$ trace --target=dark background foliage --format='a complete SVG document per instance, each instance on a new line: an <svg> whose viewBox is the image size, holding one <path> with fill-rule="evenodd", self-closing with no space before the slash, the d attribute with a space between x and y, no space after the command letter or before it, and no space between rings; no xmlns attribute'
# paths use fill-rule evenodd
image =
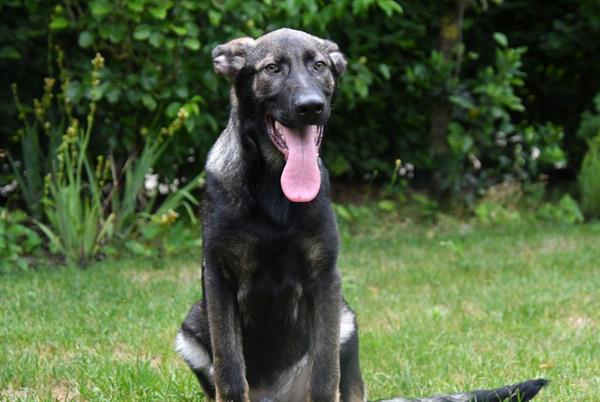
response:
<svg viewBox="0 0 600 402"><path fill-rule="evenodd" d="M212 72L210 50L218 44L240 35L255 36L286 25L337 41L350 61L348 72L342 80L324 152L326 162L334 176L354 182L375 176L379 179L392 176L396 158L415 166L414 186L438 189L442 195L478 194L489 185L511 179L536 180L542 172L558 179L573 179L586 148L584 139L575 135L582 112L592 108L593 97L600 89L600 4L594 0L546 2L541 0L487 1L448 0L436 2L376 0L304 1L156 1L152 0L34 1L1 0L0 49L0 131L2 148L16 150L12 141L19 124L10 84L17 83L22 101L41 96L44 76L58 77L57 48L64 52L64 68L68 82L65 91L75 110L83 116L90 98L99 101L92 149L98 153L112 153L118 161L140 151L147 131L168 125L182 106L190 113L185 129L160 160L156 170L172 179L201 169L206 152L226 122L228 84ZM91 60L98 51L107 59L98 88L91 90ZM436 147L430 122L442 115L441 147ZM458 35L451 50L444 55L443 37L454 29ZM462 6L460 18L452 22L452 11ZM4 181L11 181L6 163L3 172Z"/></svg>

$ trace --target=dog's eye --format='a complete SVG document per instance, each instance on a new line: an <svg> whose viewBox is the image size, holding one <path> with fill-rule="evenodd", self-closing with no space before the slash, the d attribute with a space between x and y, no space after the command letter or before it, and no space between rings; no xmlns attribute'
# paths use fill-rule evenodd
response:
<svg viewBox="0 0 600 402"><path fill-rule="evenodd" d="M326 64L322 61L317 61L314 65L315 70L319 71L323 70L326 66Z"/></svg>
<svg viewBox="0 0 600 402"><path fill-rule="evenodd" d="M266 71L270 73L277 73L281 70L279 68L276 64L270 63L272 64L268 64L265 68Z"/></svg>

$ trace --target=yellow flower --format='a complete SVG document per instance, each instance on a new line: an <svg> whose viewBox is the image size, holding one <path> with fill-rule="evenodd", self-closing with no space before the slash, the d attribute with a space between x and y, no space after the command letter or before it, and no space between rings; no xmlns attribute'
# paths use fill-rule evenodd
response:
<svg viewBox="0 0 600 402"><path fill-rule="evenodd" d="M178 109L177 118L181 120L185 120L189 115L187 111L183 108Z"/></svg>
<svg viewBox="0 0 600 402"><path fill-rule="evenodd" d="M160 222L161 224L166 226L172 224L178 218L179 214L173 210L169 208L168 212L160 216Z"/></svg>
<svg viewBox="0 0 600 402"><path fill-rule="evenodd" d="M98 70L104 67L105 63L105 59L103 57L100 53L96 53L96 54L93 60L92 59L92 64L95 70Z"/></svg>

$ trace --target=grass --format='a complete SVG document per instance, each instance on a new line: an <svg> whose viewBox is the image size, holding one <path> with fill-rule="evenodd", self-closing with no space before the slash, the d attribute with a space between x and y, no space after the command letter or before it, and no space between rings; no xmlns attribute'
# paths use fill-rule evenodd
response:
<svg viewBox="0 0 600 402"><path fill-rule="evenodd" d="M600 388L600 268L600 225L554 226L545 225L471 226L451 221L435 227L380 221L344 229L339 265L343 273L345 295L358 314L361 331L361 359L370 397L415 396L497 386L530 378L545 377L553 381L539 399L543 401L597 401ZM50 267L36 271L17 272L0 276L0 400L196 400L201 395L195 379L173 351L174 335L189 306L200 296L199 274L200 255L167 260L160 270L143 260L99 262L86 270Z"/></svg>

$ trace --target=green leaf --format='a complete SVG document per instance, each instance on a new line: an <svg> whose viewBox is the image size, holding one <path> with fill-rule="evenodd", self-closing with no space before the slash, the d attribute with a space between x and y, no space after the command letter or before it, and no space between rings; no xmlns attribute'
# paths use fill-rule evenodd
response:
<svg viewBox="0 0 600 402"><path fill-rule="evenodd" d="M162 43L164 38L162 34L159 32L154 32L150 35L149 42L152 46L157 48L161 46Z"/></svg>
<svg viewBox="0 0 600 402"><path fill-rule="evenodd" d="M142 12L144 8L145 2L144 0L129 0L127 3L127 7L132 11L137 13L141 13Z"/></svg>
<svg viewBox="0 0 600 402"><path fill-rule="evenodd" d="M348 222L352 221L354 217L346 206L339 204L334 204L333 206L336 213L341 220L348 221Z"/></svg>
<svg viewBox="0 0 600 402"><path fill-rule="evenodd" d="M215 10L210 10L208 11L209 21L212 26L219 26L221 23L222 18L222 14L219 12Z"/></svg>
<svg viewBox="0 0 600 402"><path fill-rule="evenodd" d="M111 32L110 25L106 24L99 24L98 32L100 37L103 39L108 39L110 36Z"/></svg>
<svg viewBox="0 0 600 402"><path fill-rule="evenodd" d="M121 93L121 89L113 86L107 91L106 96L107 99L109 103L113 104L117 102L119 98Z"/></svg>
<svg viewBox="0 0 600 402"><path fill-rule="evenodd" d="M7 47L1 47L0 50L0 59L11 60L19 60L21 57L20 53L14 47L10 46L5 46Z"/></svg>
<svg viewBox="0 0 600 402"><path fill-rule="evenodd" d="M124 40L126 35L127 29L126 25L123 23L114 23L116 24L111 24L111 31L109 37L109 38L111 42L116 44L120 43Z"/></svg>
<svg viewBox="0 0 600 402"><path fill-rule="evenodd" d="M67 87L66 91L66 95L70 102L73 103L77 103L81 99L84 94L84 89L80 82L78 81L70 81Z"/></svg>
<svg viewBox="0 0 600 402"><path fill-rule="evenodd" d="M89 47L93 44L94 40L94 38L93 34L88 31L84 31L80 33L78 41L80 47L84 48L88 48Z"/></svg>
<svg viewBox="0 0 600 402"><path fill-rule="evenodd" d="M176 95L180 98L186 98L189 96L189 92L187 86L183 85L179 86L175 89L175 91Z"/></svg>
<svg viewBox="0 0 600 402"><path fill-rule="evenodd" d="M108 14L111 10L111 6L107 1L103 0L95 0L97 1L92 1L90 4L90 10L93 16L97 18L101 18Z"/></svg>
<svg viewBox="0 0 600 402"><path fill-rule="evenodd" d="M167 49L171 50L175 48L176 42L175 40L171 38L166 38L164 42L164 47Z"/></svg>
<svg viewBox="0 0 600 402"><path fill-rule="evenodd" d="M178 111L181 107L181 103L179 102L173 102L166 108L165 113L169 118L174 118L177 114Z"/></svg>
<svg viewBox="0 0 600 402"><path fill-rule="evenodd" d="M103 96L108 84L105 82L103 83L102 83L96 87L92 88L90 92L90 96L92 100L96 101L101 100Z"/></svg>
<svg viewBox="0 0 600 402"><path fill-rule="evenodd" d="M171 23L170 28L176 35L180 36L184 36L187 34L187 30L185 26L181 26L172 24Z"/></svg>
<svg viewBox="0 0 600 402"><path fill-rule="evenodd" d="M199 49L200 47L200 42L195 38L186 38L183 42L184 47L188 48L195 51Z"/></svg>
<svg viewBox="0 0 600 402"><path fill-rule="evenodd" d="M68 28L70 24L69 20L63 16L59 15L60 16L54 16L49 26L50 30L62 30Z"/></svg>
<svg viewBox="0 0 600 402"><path fill-rule="evenodd" d="M143 24L138 26L135 30L133 35L135 39L140 40L145 40L149 38L152 32L151 27L148 25Z"/></svg>
<svg viewBox="0 0 600 402"><path fill-rule="evenodd" d="M198 36L200 31L199 30L198 26L195 23L191 22L187 22L185 25L187 32L190 37L194 37Z"/></svg>
<svg viewBox="0 0 600 402"><path fill-rule="evenodd" d="M149 12L154 18L158 19L163 20L166 18L169 7L170 9L170 4L167 3L160 6L156 6L149 8Z"/></svg>
<svg viewBox="0 0 600 402"><path fill-rule="evenodd" d="M391 76L390 70L387 64L386 64L383 63L379 65L379 69L383 77L387 80L388 80L392 77Z"/></svg>
<svg viewBox="0 0 600 402"><path fill-rule="evenodd" d="M148 257L152 256L153 252L153 248L144 246L143 244L139 242L134 240L130 240L125 243L125 247L131 252L136 255L146 256Z"/></svg>
<svg viewBox="0 0 600 402"><path fill-rule="evenodd" d="M508 48L508 41L506 35L500 32L495 32L493 35L494 40L501 46L506 48L507 46Z"/></svg>
<svg viewBox="0 0 600 402"><path fill-rule="evenodd" d="M141 97L142 102L146 108L152 111L156 109L157 103L156 101L151 95L147 94L143 94Z"/></svg>
<svg viewBox="0 0 600 402"><path fill-rule="evenodd" d="M387 16L390 17L392 16L394 12L401 14L403 13L403 9L401 5L397 3L393 0L377 0L377 4L381 10L382 9Z"/></svg>

